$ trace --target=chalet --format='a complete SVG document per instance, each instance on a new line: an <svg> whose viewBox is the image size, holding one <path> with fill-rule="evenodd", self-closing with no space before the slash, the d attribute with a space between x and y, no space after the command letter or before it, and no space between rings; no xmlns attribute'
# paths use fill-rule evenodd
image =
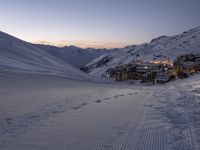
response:
<svg viewBox="0 0 200 150"><path fill-rule="evenodd" d="M173 65L169 64L159 64L159 70L167 71L168 70L173 70Z"/></svg>
<svg viewBox="0 0 200 150"><path fill-rule="evenodd" d="M170 75L166 74L158 74L155 79L155 84L162 84L166 83L170 81Z"/></svg>
<svg viewBox="0 0 200 150"><path fill-rule="evenodd" d="M154 82L154 80L157 74L157 70L153 70L155 71L151 71L143 75L142 78L141 82L143 83L148 82Z"/></svg>
<svg viewBox="0 0 200 150"><path fill-rule="evenodd" d="M138 80L139 78L139 76L136 72L132 71L122 70L120 71L116 71L115 75L116 81L120 81L131 80Z"/></svg>
<svg viewBox="0 0 200 150"><path fill-rule="evenodd" d="M159 73L158 71L154 81L155 84L163 84L168 82L174 79L175 77L172 71L159 71Z"/></svg>
<svg viewBox="0 0 200 150"><path fill-rule="evenodd" d="M143 74L144 74L151 71L158 69L158 65L151 63L143 63L139 65L138 65L136 69L136 72Z"/></svg>
<svg viewBox="0 0 200 150"><path fill-rule="evenodd" d="M195 72L200 70L200 55L198 54L194 55L196 54L183 54L185 55L181 55L178 57L177 58L174 62L174 70L178 73L183 72L187 74L191 74Z"/></svg>
<svg viewBox="0 0 200 150"><path fill-rule="evenodd" d="M184 62L182 65L181 69L183 69L183 72L188 73L186 74L191 74L195 72L195 70L196 62L187 61L189 62Z"/></svg>
<svg viewBox="0 0 200 150"><path fill-rule="evenodd" d="M107 74L104 76L109 77L114 77L115 73L115 69L113 68L111 68L107 70L106 71L105 73Z"/></svg>

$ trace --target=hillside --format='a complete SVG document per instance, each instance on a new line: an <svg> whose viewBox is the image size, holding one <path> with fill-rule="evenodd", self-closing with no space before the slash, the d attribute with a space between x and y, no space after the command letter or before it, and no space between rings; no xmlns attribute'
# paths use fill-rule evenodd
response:
<svg viewBox="0 0 200 150"><path fill-rule="evenodd" d="M200 51L200 27L198 27L185 32L181 34L173 36L163 36L153 39L150 43L146 43L141 45L136 45L128 46L124 48L117 51L106 54L94 60L90 63L86 65L86 67L90 73L90 74L98 76L99 75L104 72L108 69L117 65L120 63L124 64L130 62L134 60L141 60L145 61L154 60L169 60L167 59L173 60L179 55L187 53L199 53Z"/></svg>
<svg viewBox="0 0 200 150"><path fill-rule="evenodd" d="M72 150L83 149L92 150L97 149L130 150L198 150L200 146L200 113L199 109L200 105L200 75L196 74L187 79L177 79L176 81L162 85L149 86L126 84L117 84L98 82L89 82L92 78L58 58L53 56L32 44L23 41L4 33L0 32L0 119L0 146L1 150L26 150L63 149ZM163 56L157 56L153 48L148 51L139 48L144 46L131 46L102 56L95 60L97 62L89 64L94 67L93 74L97 67L101 71L114 65L121 62L125 63L131 61L131 59L165 59L170 55L166 49L162 51ZM182 53L195 52L199 51L198 47L199 33L191 45L184 49L173 51L178 55ZM162 37L154 40L146 46L149 46L154 43L163 43L166 37ZM168 36L168 40L173 45L173 40Z"/></svg>
<svg viewBox="0 0 200 150"><path fill-rule="evenodd" d="M199 74L187 79L179 80L164 85L154 86L103 84L73 80L60 77L37 74L13 73L4 73L0 71L0 127L0 146L1 150L46 150L50 149L61 150L98 150L96 149L118 150L199 150L200 144L200 100L199 96L200 86L200 78Z"/></svg>
<svg viewBox="0 0 200 150"><path fill-rule="evenodd" d="M75 79L89 79L88 75L85 74L70 65L63 61L49 54L43 50L30 43L23 41L5 33L1 32L0 33L0 70L3 71L13 71L29 73L51 74L59 76L62 76Z"/></svg>
<svg viewBox="0 0 200 150"><path fill-rule="evenodd" d="M73 46L58 47L47 45L35 45L37 46L42 49L43 49L50 54L70 64L79 68L84 66L88 63L92 61L94 59L100 56L109 52L111 50L103 49L99 49L87 48L85 49Z"/></svg>

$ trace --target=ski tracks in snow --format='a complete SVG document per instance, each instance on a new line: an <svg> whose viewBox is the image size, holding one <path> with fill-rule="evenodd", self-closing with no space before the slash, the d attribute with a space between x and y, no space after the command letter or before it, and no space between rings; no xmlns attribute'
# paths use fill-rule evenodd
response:
<svg viewBox="0 0 200 150"><path fill-rule="evenodd" d="M132 117L124 117L119 123L114 126L104 126L103 128L99 128L96 132L96 136L89 136L80 138L77 142L67 145L66 145L65 149L86 150L143 150L169 150L166 139L167 133L165 128L165 124L163 122L160 117L161 117L159 113L152 109L153 105L149 100L150 96L147 91L144 93L148 95L142 107L131 112L138 115L133 119ZM137 94L136 92L132 93L128 93L123 95L115 96L112 98L105 98L100 101L105 101L117 98L122 97L121 101L124 101L123 96L127 96L132 97L132 95Z"/></svg>
<svg viewBox="0 0 200 150"><path fill-rule="evenodd" d="M88 102L82 102L79 104L74 104L70 101L66 99L66 100L46 105L40 109L40 111L36 114L32 113L28 115L21 116L20 119L14 118L14 124L11 119L11 125L16 128L10 128L9 123L9 119L3 123L7 123L6 127L10 129L8 131L4 130L4 135L10 135L15 136L19 135L18 131L25 130L20 134L23 134L30 126L34 126L34 124L39 124L42 120L50 118L53 114L56 119L56 115L65 114L68 109L76 111L76 115L77 114L81 113L82 107L86 107L91 105L95 105L96 108L100 110L106 106L112 109L116 109L116 114L107 114L108 118L112 118L117 119L114 121L105 119L99 124L94 122L92 126L98 126L92 131L88 128L84 129L82 134L76 136L70 141L66 141L66 144L60 145L51 145L51 149L47 144L47 148L44 149L57 150L121 150L163 150L167 150L166 137L166 131L164 127L163 123L157 113L153 108L154 103L150 101L152 101L152 94L145 90L141 91L134 90L133 92L119 94L108 97L103 98ZM19 122L17 127L15 123L16 121L17 123L19 119L21 123L25 122L24 127ZM86 108L83 112L91 113ZM86 127L91 125L91 124L86 122ZM121 116L118 121L117 115ZM135 97L139 98L135 102ZM80 119L80 121L74 123L82 123ZM53 131L48 131L52 134L53 134ZM100 119L104 119L102 115ZM107 111L106 109L103 110Z"/></svg>

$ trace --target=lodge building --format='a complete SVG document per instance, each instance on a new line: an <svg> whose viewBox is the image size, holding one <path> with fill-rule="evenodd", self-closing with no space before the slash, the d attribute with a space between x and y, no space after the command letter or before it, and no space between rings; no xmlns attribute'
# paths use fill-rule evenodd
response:
<svg viewBox="0 0 200 150"><path fill-rule="evenodd" d="M163 61L139 62L132 62L128 64L120 64L114 68L111 68L106 71L106 77L111 77L115 78L116 81L137 80L141 80L141 82L149 82L161 84L168 82L176 78L183 78L188 76L189 75L198 71L200 71L200 54L183 54L185 55L180 55L177 59L172 62L168 60L167 61Z"/></svg>

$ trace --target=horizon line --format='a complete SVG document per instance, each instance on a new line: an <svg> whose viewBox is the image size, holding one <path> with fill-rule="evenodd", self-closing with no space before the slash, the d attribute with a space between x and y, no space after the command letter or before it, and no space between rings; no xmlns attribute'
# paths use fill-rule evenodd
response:
<svg viewBox="0 0 200 150"><path fill-rule="evenodd" d="M103 49L108 49L123 48L127 46L134 45L136 44L131 43L133 44L126 42L128 43L123 42L125 43L119 42L110 42L94 41L64 41L66 40L58 41L52 41L44 40L40 40L38 41L31 41L32 43L37 44L47 45L51 46L62 47L69 46L73 46L86 49L86 48ZM136 43L139 44L143 44L141 43Z"/></svg>

